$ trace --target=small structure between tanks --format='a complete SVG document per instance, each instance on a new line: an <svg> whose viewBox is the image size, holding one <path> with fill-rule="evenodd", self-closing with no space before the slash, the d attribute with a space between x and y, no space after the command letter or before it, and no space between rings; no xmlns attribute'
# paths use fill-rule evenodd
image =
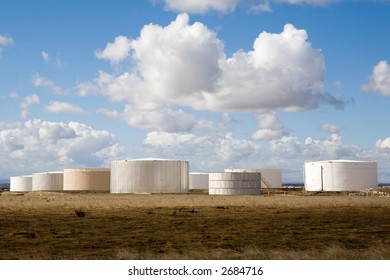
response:
<svg viewBox="0 0 390 280"><path fill-rule="evenodd" d="M209 173L209 195L261 195L261 173L255 172L223 172L221 173Z"/></svg>
<svg viewBox="0 0 390 280"><path fill-rule="evenodd" d="M124 160L112 161L111 166L111 180L110 193L149 193L153 194L160 193L189 193L189 162L181 160L155 159L136 159L134 160Z"/></svg>
<svg viewBox="0 0 390 280"><path fill-rule="evenodd" d="M189 190L208 190L209 188L209 173L200 173L192 172L190 173L189 174Z"/></svg>
<svg viewBox="0 0 390 280"><path fill-rule="evenodd" d="M309 161L304 163L304 178L305 190L310 191L356 191L370 189L377 190L378 186L377 166L377 162L346 160L329 160L327 161Z"/></svg>

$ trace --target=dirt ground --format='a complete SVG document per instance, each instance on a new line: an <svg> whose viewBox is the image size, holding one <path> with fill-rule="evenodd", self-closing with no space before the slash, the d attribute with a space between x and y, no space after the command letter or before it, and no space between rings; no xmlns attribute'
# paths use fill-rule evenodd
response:
<svg viewBox="0 0 390 280"><path fill-rule="evenodd" d="M390 197L338 195L304 195L300 193L286 193L257 196L211 196L201 193L178 195L144 195L93 193L66 193L34 192L22 194L6 192L0 195L0 259L68 259L72 260L87 259L256 259L390 259Z"/></svg>

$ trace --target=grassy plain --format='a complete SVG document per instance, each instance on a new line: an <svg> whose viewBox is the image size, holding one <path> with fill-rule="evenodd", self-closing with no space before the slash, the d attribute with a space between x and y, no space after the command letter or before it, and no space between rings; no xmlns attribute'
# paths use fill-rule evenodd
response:
<svg viewBox="0 0 390 280"><path fill-rule="evenodd" d="M34 192L22 194L12 193L2 193L0 197L0 259L68 259L72 260L91 259L277 259L390 259L390 197L335 195L309 195L299 192L254 196L210 196L200 193L180 195L143 195L96 193L66 193Z"/></svg>

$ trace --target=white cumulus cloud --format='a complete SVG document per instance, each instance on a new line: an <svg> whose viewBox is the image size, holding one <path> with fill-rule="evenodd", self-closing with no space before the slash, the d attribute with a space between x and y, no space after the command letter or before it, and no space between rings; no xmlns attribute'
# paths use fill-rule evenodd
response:
<svg viewBox="0 0 390 280"><path fill-rule="evenodd" d="M237 52L223 64L223 68L219 91L205 94L208 105L220 110L241 111L251 111L272 110L280 108L292 111L297 111L313 109L317 107L326 100L330 103L337 102L334 97L322 92L325 69L324 60L321 51L313 48L307 40L308 36L306 31L297 29L292 24L286 24L282 33L274 33L262 32L254 42L253 50L248 52Z"/></svg>
<svg viewBox="0 0 390 280"><path fill-rule="evenodd" d="M274 111L273 113L267 114L260 114L257 116L258 124L259 129L254 133L252 135L252 139L257 140L270 140L279 139L287 135L287 132L286 132L284 127L278 119L276 114Z"/></svg>
<svg viewBox="0 0 390 280"><path fill-rule="evenodd" d="M224 53L222 41L218 39L216 34L200 22L190 24L188 14L179 14L175 20L165 27L153 24L144 26L139 37L131 41L131 55L135 66L128 71L115 75L100 71L95 81L79 84L80 94L84 95L91 91L105 95L114 101L127 101L132 108L147 110L170 106L188 106L196 109L216 111L266 112L281 109L291 111L301 111L314 109L323 104L329 104L341 109L346 104L341 98L323 92L323 81L325 73L324 59L320 50L312 48L305 30L297 29L292 24L287 24L281 33L262 32L254 42L253 50L247 52L239 51L229 58Z"/></svg>
<svg viewBox="0 0 390 280"><path fill-rule="evenodd" d="M376 145L377 148L382 149L389 149L390 151L390 137L387 137L389 138L381 139L377 140Z"/></svg>
<svg viewBox="0 0 390 280"><path fill-rule="evenodd" d="M324 131L328 132L332 134L337 134L339 133L341 129L337 126L333 124L326 123L322 125L321 125L320 129Z"/></svg>
<svg viewBox="0 0 390 280"><path fill-rule="evenodd" d="M390 66L386 60L382 60L375 66L367 84L362 85L361 88L363 91L370 92L376 92L384 96L390 96Z"/></svg>
<svg viewBox="0 0 390 280"><path fill-rule="evenodd" d="M114 42L110 43L108 43L103 51L99 50L95 50L95 56L100 59L102 59L109 60L111 64L116 64L127 58L129 56L129 52L131 48L131 41L124 36L119 36L115 38Z"/></svg>
<svg viewBox="0 0 390 280"><path fill-rule="evenodd" d="M45 108L46 111L52 113L73 113L82 114L86 112L80 107L74 104L66 102L62 102L54 101L55 102L50 102Z"/></svg>
<svg viewBox="0 0 390 280"><path fill-rule="evenodd" d="M123 155L125 149L117 141L115 135L107 131L101 130L96 130L84 124L76 122L63 123L61 122L52 122L36 119L23 122L14 123L12 127L5 128L0 130L0 157L3 159L0 163L0 170L6 171L10 175L31 174L31 172L57 170L68 167L91 167L108 166L111 160Z"/></svg>

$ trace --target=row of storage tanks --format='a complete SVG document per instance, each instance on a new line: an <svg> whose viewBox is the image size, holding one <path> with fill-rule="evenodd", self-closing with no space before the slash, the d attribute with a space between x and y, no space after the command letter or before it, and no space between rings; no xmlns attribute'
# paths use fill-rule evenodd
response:
<svg viewBox="0 0 390 280"><path fill-rule="evenodd" d="M32 191L108 191L112 193L187 193L191 190L202 189L208 189L210 195L259 195L262 188L282 188L281 170L277 169L225 169L225 172L211 173L189 173L189 162L178 160L145 159L127 160L113 161L110 168L88 168L66 169L60 172L53 172L35 173L30 176L15 176L10 178L10 185L11 191L25 192ZM376 189L378 184L377 173L377 163L371 162L349 161L338 160L334 161L306 162L304 169L305 188L309 191L349 191L364 190L369 188Z"/></svg>

